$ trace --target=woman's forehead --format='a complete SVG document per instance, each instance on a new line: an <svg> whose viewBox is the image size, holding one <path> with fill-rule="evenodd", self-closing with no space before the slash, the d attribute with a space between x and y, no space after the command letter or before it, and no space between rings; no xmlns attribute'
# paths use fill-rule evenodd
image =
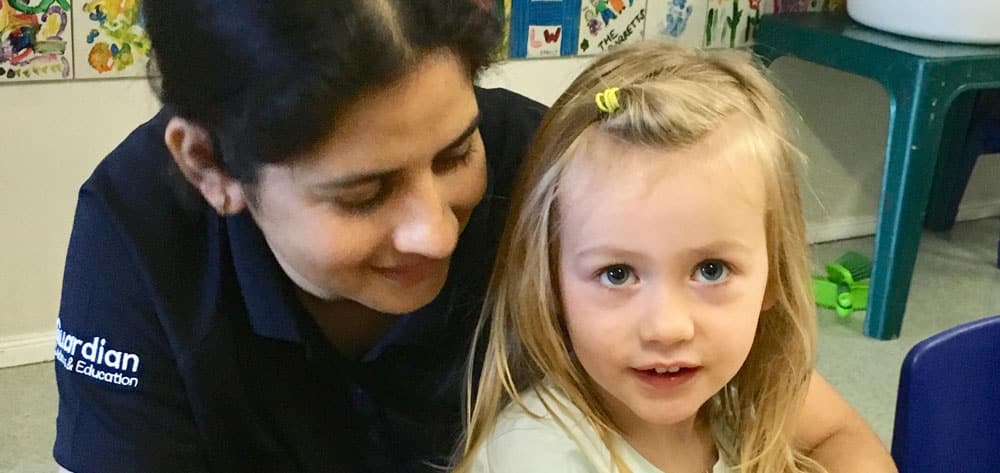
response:
<svg viewBox="0 0 1000 473"><path fill-rule="evenodd" d="M466 73L464 65L452 54L442 54L428 57L408 75L392 86L364 96L338 116L335 131L317 146L305 153L299 161L312 172L323 170L341 173L355 173L404 165L412 159L425 159L433 156L463 134L477 118L479 113L471 80Z"/></svg>

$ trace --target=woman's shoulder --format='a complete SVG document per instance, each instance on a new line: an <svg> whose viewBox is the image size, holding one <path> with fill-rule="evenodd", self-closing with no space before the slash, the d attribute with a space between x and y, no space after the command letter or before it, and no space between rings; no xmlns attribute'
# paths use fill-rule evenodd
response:
<svg viewBox="0 0 1000 473"><path fill-rule="evenodd" d="M101 202L118 222L126 226L136 221L142 222L141 228L146 229L159 226L176 231L177 219L199 218L201 208L176 166L164 142L164 133L171 116L166 110L162 110L148 121L138 126L102 160L80 188L81 194L88 194Z"/></svg>
<svg viewBox="0 0 1000 473"><path fill-rule="evenodd" d="M494 192L507 197L522 160L547 109L544 105L526 97L505 89L488 89L476 88L476 96L480 111L480 131L485 147L488 164L491 170L491 175L495 182Z"/></svg>
<svg viewBox="0 0 1000 473"><path fill-rule="evenodd" d="M101 162L80 189L69 246L64 280L62 322L81 330L100 323L111 326L142 322L152 330L163 321L152 318L139 318L130 312L118 314L98 304L96 298L109 307L132 309L144 313L152 311L164 317L182 313L185 321L190 310L166 310L180 304L193 305L208 287L209 261L209 236L213 234L212 219L207 219L205 211L188 209L175 193L170 168L173 162L162 140L169 114L161 112L147 122L139 126ZM67 304L67 294L75 294L82 303Z"/></svg>
<svg viewBox="0 0 1000 473"><path fill-rule="evenodd" d="M547 110L546 106L521 94L502 88L486 88L476 87L475 92L481 111L484 115L497 114L504 118L527 117L541 118Z"/></svg>
<svg viewBox="0 0 1000 473"><path fill-rule="evenodd" d="M194 191L183 179L164 142L164 133L171 116L166 110L162 110L147 122L138 126L112 151L102 160L81 187L78 207L84 205L99 207L106 220L105 224L114 226L124 239L130 242L155 241L154 247L177 246L178 238L191 234L197 241L204 232L204 203L190 194Z"/></svg>
<svg viewBox="0 0 1000 473"><path fill-rule="evenodd" d="M498 151L505 150L506 145L515 145L522 150L530 142L547 110L546 106L529 98L506 89L499 88L487 89L477 87L475 90L477 102L480 109L480 128L488 154L494 154Z"/></svg>

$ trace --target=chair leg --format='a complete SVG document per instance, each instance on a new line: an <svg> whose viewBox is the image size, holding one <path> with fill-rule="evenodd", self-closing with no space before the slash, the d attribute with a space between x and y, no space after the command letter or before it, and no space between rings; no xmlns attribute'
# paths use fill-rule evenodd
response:
<svg viewBox="0 0 1000 473"><path fill-rule="evenodd" d="M956 98L951 108L947 113L941 140L941 144L925 220L925 228L936 231L946 231L952 228L969 178L982 148L982 137L976 126L977 122L974 111L978 92L973 91L963 94Z"/></svg>
<svg viewBox="0 0 1000 473"><path fill-rule="evenodd" d="M864 331L867 336L885 340L899 337L908 296L937 157L942 128L941 121L928 119L935 103L948 99L932 95L918 82L915 90L911 84L909 90L889 90L894 106L890 108L889 133L879 210L868 311L864 324Z"/></svg>

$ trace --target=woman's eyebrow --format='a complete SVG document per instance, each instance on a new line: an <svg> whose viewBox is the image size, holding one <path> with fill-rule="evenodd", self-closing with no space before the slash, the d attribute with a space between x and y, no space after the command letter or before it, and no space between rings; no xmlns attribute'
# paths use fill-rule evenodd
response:
<svg viewBox="0 0 1000 473"><path fill-rule="evenodd" d="M461 145L478 130L481 122L481 115L478 113L470 122L467 128L457 137L450 143L435 154L435 157L439 157L448 152L453 150Z"/></svg>
<svg viewBox="0 0 1000 473"><path fill-rule="evenodd" d="M397 169L372 172L347 174L326 181L316 186L317 190L325 190L357 186L374 182L382 181L399 172ZM436 153L435 159L459 147L471 136L478 130L481 120L481 115L477 114L471 121L467 128L451 142Z"/></svg>

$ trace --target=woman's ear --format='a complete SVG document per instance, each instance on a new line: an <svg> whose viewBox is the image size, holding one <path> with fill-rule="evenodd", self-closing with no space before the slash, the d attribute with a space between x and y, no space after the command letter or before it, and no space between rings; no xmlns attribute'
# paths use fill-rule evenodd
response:
<svg viewBox="0 0 1000 473"><path fill-rule="evenodd" d="M167 125L164 137L165 143L186 180L194 186L219 215L223 216L236 214L242 211L246 205L244 186L237 180L228 175L224 168L214 155L212 140L207 130L194 123L179 117L173 117Z"/></svg>

